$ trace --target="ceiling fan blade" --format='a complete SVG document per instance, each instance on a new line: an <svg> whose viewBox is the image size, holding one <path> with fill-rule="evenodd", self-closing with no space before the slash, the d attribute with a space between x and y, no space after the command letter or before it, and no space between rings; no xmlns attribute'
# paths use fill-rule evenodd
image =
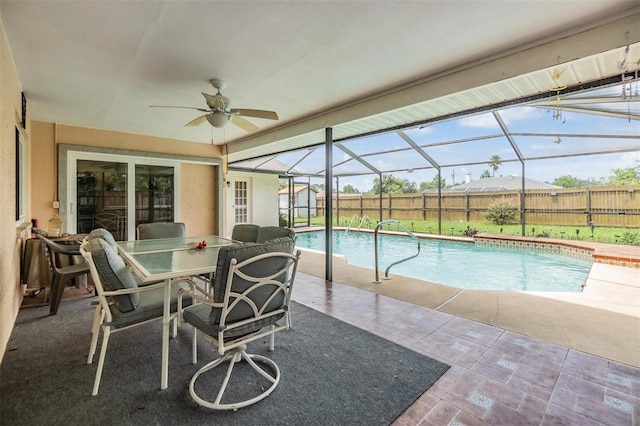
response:
<svg viewBox="0 0 640 426"><path fill-rule="evenodd" d="M210 112L208 111L210 110L196 107L176 106L162 105L151 105L148 107L167 108L176 108L187 109L196 110L204 112Z"/></svg>
<svg viewBox="0 0 640 426"><path fill-rule="evenodd" d="M276 112L272 111L252 109L245 109L239 108L241 109L231 109L229 113L233 114L250 117L261 118L265 119L278 120L278 116Z"/></svg>
<svg viewBox="0 0 640 426"><path fill-rule="evenodd" d="M201 124L206 121L206 118L208 114L204 114L204 115L198 117L184 125L187 126L197 126Z"/></svg>
<svg viewBox="0 0 640 426"><path fill-rule="evenodd" d="M252 132L258 130L258 126L257 126L241 117L237 116L233 116L231 119L232 122L239 127L248 132Z"/></svg>
<svg viewBox="0 0 640 426"><path fill-rule="evenodd" d="M217 109L223 111L226 109L225 101L221 95L217 96L212 95L202 92L201 91L202 94L205 98L208 106L212 109Z"/></svg>

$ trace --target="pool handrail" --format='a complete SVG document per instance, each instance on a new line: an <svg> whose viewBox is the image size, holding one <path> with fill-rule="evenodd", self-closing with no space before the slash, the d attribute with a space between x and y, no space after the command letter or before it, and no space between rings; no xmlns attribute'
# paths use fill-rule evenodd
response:
<svg viewBox="0 0 640 426"><path fill-rule="evenodd" d="M349 224L346 230L346 232L348 235L351 228L354 221L354 220L359 219L359 216L357 215L353 215Z"/></svg>
<svg viewBox="0 0 640 426"><path fill-rule="evenodd" d="M375 280L372 282L379 285L381 282L379 278L379 271L378 264L379 266L378 255L378 232L381 227L385 225L394 224L400 228L412 238L416 240L417 244L417 253L413 255L403 259L397 261L392 263L386 268L385 273L384 279L388 280L390 279L388 275L391 267L416 257L419 255L421 248L419 239L410 231L399 222L395 220L387 220L379 223L377 225L374 232L374 245L375 267Z"/></svg>
<svg viewBox="0 0 640 426"><path fill-rule="evenodd" d="M361 220L359 226L358 225L357 231L360 231L362 226L366 219L367 221L367 223L370 224L370 217L369 219L368 215L364 215ZM368 224L367 226L369 226Z"/></svg>

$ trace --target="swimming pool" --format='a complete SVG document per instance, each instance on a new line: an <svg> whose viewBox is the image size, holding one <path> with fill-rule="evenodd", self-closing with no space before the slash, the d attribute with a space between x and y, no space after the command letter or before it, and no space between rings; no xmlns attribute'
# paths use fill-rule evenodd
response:
<svg viewBox="0 0 640 426"><path fill-rule="evenodd" d="M389 276L400 275L465 289L486 290L542 291L559 292L580 292L589 272L592 263L589 259L576 258L560 254L478 245L471 243L443 241L432 239L420 239L421 251L418 257L392 267ZM372 233L350 232L335 230L333 234L333 253L345 255L349 264L372 269L371 276L373 281L374 275L374 242ZM380 234L379 247L379 263L380 277L384 276L384 271L391 263L415 254L416 250L416 241L406 237ZM297 233L297 246L321 251L325 250L325 231Z"/></svg>

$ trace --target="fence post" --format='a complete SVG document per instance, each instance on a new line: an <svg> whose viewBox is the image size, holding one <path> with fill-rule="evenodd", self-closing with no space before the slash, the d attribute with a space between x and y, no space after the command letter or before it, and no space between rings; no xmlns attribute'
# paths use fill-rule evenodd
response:
<svg viewBox="0 0 640 426"><path fill-rule="evenodd" d="M585 212L586 224L589 225L591 221L591 199L590 195L591 195L590 191L590 187L586 187L585 189L585 193L586 203Z"/></svg>
<svg viewBox="0 0 640 426"><path fill-rule="evenodd" d="M465 191L465 221L468 222L469 222L469 192L467 191Z"/></svg>

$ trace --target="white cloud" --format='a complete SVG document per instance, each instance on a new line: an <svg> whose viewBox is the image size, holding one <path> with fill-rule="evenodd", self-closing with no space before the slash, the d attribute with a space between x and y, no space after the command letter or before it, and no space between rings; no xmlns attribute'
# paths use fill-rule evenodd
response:
<svg viewBox="0 0 640 426"><path fill-rule="evenodd" d="M515 107L499 111L500 116L506 125L512 124L519 121L537 119L543 115L543 110L537 108L527 107ZM462 118L459 121L460 126L472 128L499 129L499 126L492 113L486 113Z"/></svg>
<svg viewBox="0 0 640 426"><path fill-rule="evenodd" d="M488 113L472 116L462 118L458 121L460 126L465 127L476 128L480 128L495 129L499 128L498 124L492 114Z"/></svg>

